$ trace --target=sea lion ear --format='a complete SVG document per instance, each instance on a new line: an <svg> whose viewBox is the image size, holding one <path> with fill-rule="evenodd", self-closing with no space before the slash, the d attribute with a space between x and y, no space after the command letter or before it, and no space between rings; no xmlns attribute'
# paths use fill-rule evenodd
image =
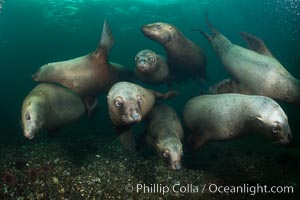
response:
<svg viewBox="0 0 300 200"><path fill-rule="evenodd" d="M160 144L156 142L155 144L159 149Z"/></svg>
<svg viewBox="0 0 300 200"><path fill-rule="evenodd" d="M259 116L256 117L256 118L258 121L263 123L263 118Z"/></svg>

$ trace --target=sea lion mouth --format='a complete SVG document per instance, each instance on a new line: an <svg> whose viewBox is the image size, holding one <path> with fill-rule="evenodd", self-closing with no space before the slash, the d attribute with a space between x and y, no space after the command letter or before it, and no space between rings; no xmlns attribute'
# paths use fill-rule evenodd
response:
<svg viewBox="0 0 300 200"><path fill-rule="evenodd" d="M137 123L141 121L142 119L142 115L138 113L134 113L130 115L123 115L122 118L123 123L128 124Z"/></svg>
<svg viewBox="0 0 300 200"><path fill-rule="evenodd" d="M144 63L142 66L139 62L137 66L138 71L143 72L148 71L150 67L148 63Z"/></svg>
<svg viewBox="0 0 300 200"><path fill-rule="evenodd" d="M181 169L182 169L181 163L174 163L176 164L171 164L170 167L171 169L177 171Z"/></svg>
<svg viewBox="0 0 300 200"><path fill-rule="evenodd" d="M25 131L24 134L24 135L27 139L31 139L30 140L34 138L34 134L33 134L30 132L29 131Z"/></svg>
<svg viewBox="0 0 300 200"><path fill-rule="evenodd" d="M284 144L282 145L288 144L292 141L291 140L288 136L288 138L282 138L278 140L273 141L272 143L277 145L278 144Z"/></svg>
<svg viewBox="0 0 300 200"><path fill-rule="evenodd" d="M141 30L144 35L145 36L152 40L158 40L159 38L159 37L152 33L152 29L151 26L148 26L146 25L142 27Z"/></svg>

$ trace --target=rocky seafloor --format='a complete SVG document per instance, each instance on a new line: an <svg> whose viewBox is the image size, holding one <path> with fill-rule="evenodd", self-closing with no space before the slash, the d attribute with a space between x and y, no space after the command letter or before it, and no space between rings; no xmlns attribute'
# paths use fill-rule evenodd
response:
<svg viewBox="0 0 300 200"><path fill-rule="evenodd" d="M183 162L184 169L175 172L168 169L151 148L146 148L138 153L130 153L123 150L116 138L106 141L92 135L78 137L69 133L51 138L44 135L29 141L22 138L1 137L0 150L0 168L1 178L0 196L1 200L11 199L15 200L38 199L60 199L64 200L83 199L298 199L299 191L299 149L282 147L273 152L274 147L263 143L260 151L251 151L251 147L244 148L241 142L212 143L208 144L200 151L190 154L185 154ZM251 195L250 192L243 194L212 192L207 188L212 184L222 186L247 185L248 187L258 185L293 186L293 194L259 194ZM148 187L148 192L146 187L137 191L137 184ZM168 188L170 192L162 192ZM173 192L173 185L177 186Z"/></svg>

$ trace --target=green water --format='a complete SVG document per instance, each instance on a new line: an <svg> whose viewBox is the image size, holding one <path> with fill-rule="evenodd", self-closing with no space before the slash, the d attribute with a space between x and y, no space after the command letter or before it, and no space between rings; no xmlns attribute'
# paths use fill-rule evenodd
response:
<svg viewBox="0 0 300 200"><path fill-rule="evenodd" d="M204 49L208 59L207 74L211 84L229 77L223 68L212 49L204 37L195 32L191 32L191 28L206 28L204 13L208 13L213 24L234 43L246 46L238 33L244 31L251 33L262 38L276 57L294 77L300 78L299 65L300 61L299 52L300 47L299 36L300 13L298 0L272 1L263 1L259 0L245 1L231 0L227 1L215 0L195 1L167 1L161 4L157 1L100 1L26 0L5 1L0 18L0 68L2 76L1 81L2 94L1 99L2 111L0 115L2 120L0 124L1 128L10 134L15 133L19 125L20 108L23 99L36 83L31 80L31 75L41 66L46 63L78 57L94 50L98 43L104 18L108 20L115 38L115 44L110 53L110 60L131 68L134 68L134 57L138 51L147 48L151 49L158 53L165 54L163 48L158 44L144 37L140 30L141 26L148 23L159 21L171 23L180 28L184 34ZM180 105L184 104L189 97L197 95L199 87L192 82L187 86L179 86L184 97L175 101ZM299 115L299 110L287 105L287 110L292 128L296 134L299 129L295 115ZM101 105L107 102L100 102ZM16 138L22 135L15 135Z"/></svg>
<svg viewBox="0 0 300 200"><path fill-rule="evenodd" d="M262 38L273 54L294 77L300 79L300 39L299 35L300 27L300 0L294 0L225 0L180 0L176 1L108 0L80 0L76 1L68 0L8 0L2 5L0 17L0 60L1 82L0 145L17 138L24 143L28 142L23 136L19 122L21 105L24 98L36 84L31 79L31 75L43 64L50 62L65 60L81 56L93 51L98 45L104 19L106 18L111 28L116 42L110 52L109 60L134 69L134 58L138 51L145 49L151 49L160 54L165 55L164 49L157 43L146 38L142 33L140 29L142 25L159 21L174 24L189 38L203 48L208 59L207 72L208 81L205 87L192 80L181 85L173 85L182 94L177 98L168 102L180 113L185 103L192 97L198 95L209 86L225 78L229 78L229 74L224 69L218 58L205 38L197 32L192 32L191 29L201 28L207 31L205 20L205 13L208 13L210 20L219 31L225 35L234 43L246 46L238 33L242 31L248 32ZM111 123L107 113L107 108L105 94L101 94L99 98L100 110L93 119L89 120L85 118L78 122L67 127L66 130L73 132L72 136L83 138L88 134L98 138L110 138L115 137ZM279 102L289 117L289 122L294 138L292 148L298 150L300 143L300 126L299 121L300 109L290 104ZM250 145L247 139L239 141L237 145L251 151L256 143L263 153L266 142L254 141L250 138ZM267 144L266 154L277 148ZM166 90L165 86L158 87L144 85L162 91ZM47 139L46 133L41 133L39 137ZM55 137L67 139L63 134L59 134Z"/></svg>

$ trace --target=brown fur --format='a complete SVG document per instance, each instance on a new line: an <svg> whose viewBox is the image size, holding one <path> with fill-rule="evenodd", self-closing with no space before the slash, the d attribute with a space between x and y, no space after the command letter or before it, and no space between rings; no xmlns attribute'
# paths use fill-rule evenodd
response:
<svg viewBox="0 0 300 200"><path fill-rule="evenodd" d="M34 88L26 97L23 102L21 115L22 121L22 125L25 137L29 138L33 138L35 134L44 129L49 131L57 129L61 127L66 124L73 122L80 118L85 112L85 107L83 102L81 98L75 93L69 89L58 85L43 83L41 83Z"/></svg>
<svg viewBox="0 0 300 200"><path fill-rule="evenodd" d="M183 138L183 129L180 121L175 111L170 106L164 105L158 105L153 107L146 120L147 124L146 132L147 132L146 138L148 143L155 148L159 157L165 161L172 170L177 170L181 169L181 158L183 154L182 151L182 145L181 141Z"/></svg>
<svg viewBox="0 0 300 200"><path fill-rule="evenodd" d="M158 22L146 25L142 27L142 31L144 35L155 41L159 42L165 49L167 54L167 62L171 72L175 76L175 80L183 80L189 77L198 77L205 78L205 69L207 62L206 57L202 49L186 37L179 29L174 26L170 24Z"/></svg>

